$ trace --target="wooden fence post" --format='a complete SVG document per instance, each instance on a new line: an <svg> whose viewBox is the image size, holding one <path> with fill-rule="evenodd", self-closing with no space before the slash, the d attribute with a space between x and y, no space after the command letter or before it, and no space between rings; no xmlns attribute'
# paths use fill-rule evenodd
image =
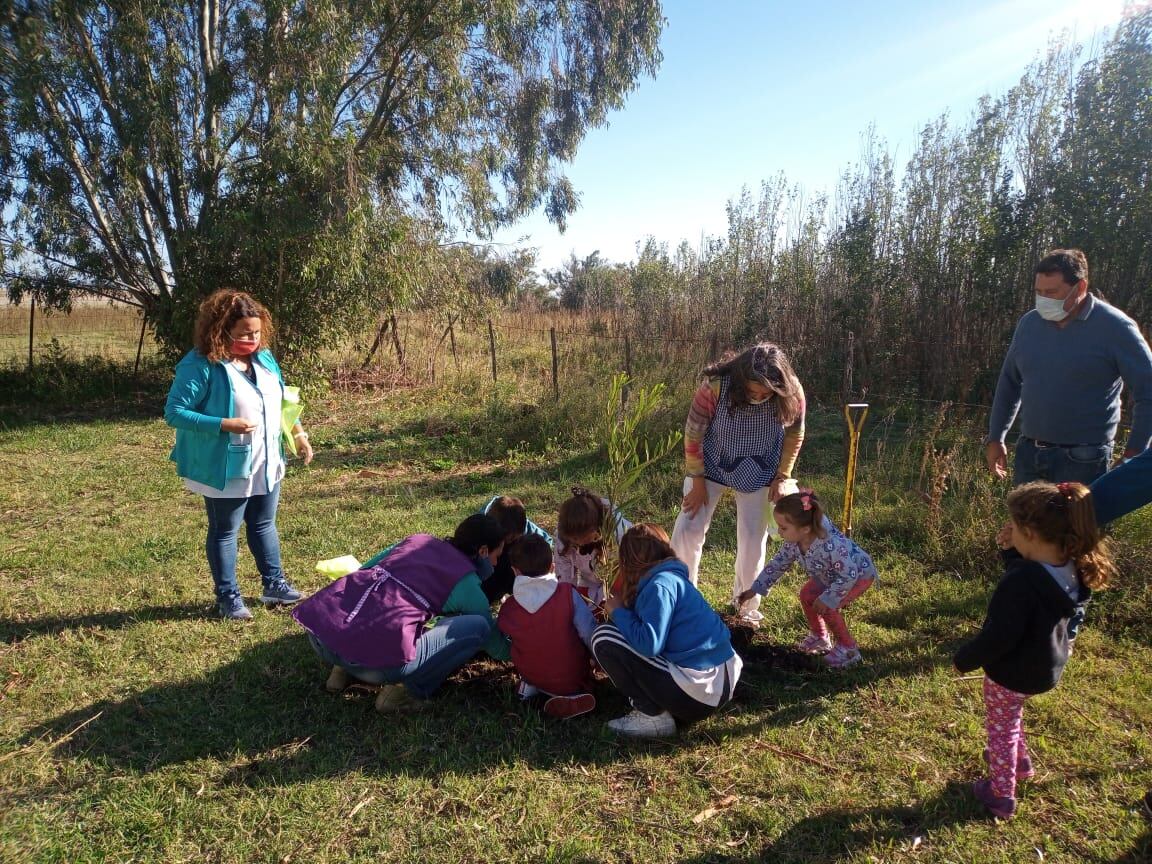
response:
<svg viewBox="0 0 1152 864"><path fill-rule="evenodd" d="M34 294L31 299L29 325L28 352L28 371L31 372L34 364L33 355L34 329L34 324L36 304L36 299Z"/></svg>
<svg viewBox="0 0 1152 864"><path fill-rule="evenodd" d="M491 365L493 382L497 382L497 362L494 330L490 317L487 321L489 336L491 356Z"/></svg>
<svg viewBox="0 0 1152 864"><path fill-rule="evenodd" d="M142 347L143 342L147 325L147 318L143 311L141 313L142 321L135 361L134 368L134 376L138 374L139 366L141 361Z"/></svg>
<svg viewBox="0 0 1152 864"><path fill-rule="evenodd" d="M558 376L558 360L557 339L555 327L554 326L549 329L550 334L552 367L552 380L555 398L559 401Z"/></svg>

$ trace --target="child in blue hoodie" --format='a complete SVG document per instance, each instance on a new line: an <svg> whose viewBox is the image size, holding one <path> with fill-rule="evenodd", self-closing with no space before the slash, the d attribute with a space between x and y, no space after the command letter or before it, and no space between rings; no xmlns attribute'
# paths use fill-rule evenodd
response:
<svg viewBox="0 0 1152 864"><path fill-rule="evenodd" d="M667 737L677 733L677 721L691 723L710 715L730 700L742 667L741 658L733 651L728 628L689 579L687 566L675 556L664 529L647 522L628 529L619 546L619 593L610 594L604 607L610 621L593 632L592 647L595 658L618 689L630 699L634 711L607 724L617 734L636 737Z"/></svg>

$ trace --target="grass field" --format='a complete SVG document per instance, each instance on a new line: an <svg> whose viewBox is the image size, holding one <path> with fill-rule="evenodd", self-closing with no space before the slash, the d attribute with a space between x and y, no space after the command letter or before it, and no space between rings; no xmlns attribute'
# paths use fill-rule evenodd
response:
<svg viewBox="0 0 1152 864"><path fill-rule="evenodd" d="M181 862L494 861L617 862L1141 862L1152 856L1152 823L1144 797L1152 785L1152 629L1147 622L1152 522L1141 513L1118 526L1124 577L1094 607L1060 688L1031 701L1025 717L1039 776L1021 790L1020 815L1008 824L986 819L966 789L982 770L983 727L978 680L956 676L949 655L979 624L996 572L990 538L1001 516L1000 491L972 467L978 453L961 422L938 423L926 448L922 429L875 405L860 469L856 536L878 561L883 581L848 616L867 658L857 669L832 674L788 649L803 629L793 574L765 601L766 625L744 651L745 673L732 704L672 742L618 742L602 725L625 707L606 684L592 717L555 723L516 701L510 667L481 659L464 668L422 712L383 719L367 698L336 698L322 692L324 670L288 614L259 610L252 625L230 625L211 617L202 504L182 490L167 458L173 434L159 419L168 371L151 367L132 380L98 364L77 384L61 364L54 387L35 395L4 379L0 400L0 800L0 860L16 862L151 861ZM321 587L314 561L350 552L362 558L416 529L444 534L492 493L517 493L546 528L573 481L593 485L603 469L591 429L598 394L587 387L554 403L532 359L517 378L486 385L480 368L443 389L343 390L312 398L306 416L318 455L312 467L289 469L279 523L289 575L305 590ZM834 409L815 407L801 461L802 477L835 503L843 492L841 424ZM727 597L734 550L733 507L721 507L706 549L701 586L719 609ZM679 464L672 458L645 478L640 504L628 516L672 524L679 485ZM679 424L688 395L687 383L672 391L656 425ZM246 551L239 572L249 597L260 587Z"/></svg>

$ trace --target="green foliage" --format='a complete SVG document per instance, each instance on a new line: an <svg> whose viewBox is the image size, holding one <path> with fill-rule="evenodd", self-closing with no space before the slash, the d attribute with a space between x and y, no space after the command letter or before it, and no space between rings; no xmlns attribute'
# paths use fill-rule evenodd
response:
<svg viewBox="0 0 1152 864"><path fill-rule="evenodd" d="M673 252L649 239L633 265L615 265L593 252L545 275L567 309L610 312L616 331L657 340L696 343L693 353L734 348L766 338L786 347L809 395L827 401L869 393L895 403L906 397L971 403L988 402L1015 322L1031 303L1032 267L1045 250L1075 244L1089 254L1092 288L1143 322L1152 314L1152 95L1152 11L1127 18L1096 56L1081 64L1081 47L1062 37L1004 95L981 97L967 117L942 116L927 122L905 164L875 129L864 130L859 159L845 170L832 195L807 194L781 174L740 192L727 203L727 232Z"/></svg>
<svg viewBox="0 0 1152 864"><path fill-rule="evenodd" d="M627 374L618 373L612 376L603 407L598 438L606 446L606 467L601 488L615 511L622 513L635 512L641 480L656 464L672 452L683 436L679 431L671 431L652 441L644 429L659 409L665 387L663 383L633 388ZM616 514L611 512L606 515L601 533L610 548L616 541ZM610 558L608 574L604 578L605 584L611 585L614 575L611 571L614 562Z"/></svg>
<svg viewBox="0 0 1152 864"><path fill-rule="evenodd" d="M408 304L418 291L403 271L413 248L424 254L450 221L484 235L540 206L560 225L576 205L576 194L557 166L571 159L587 129L601 124L643 75L655 73L662 20L658 2L556 4L539 0L490 3L373 0L354 4L328 0L306 3L204 0L191 4L84 0L50 3L22 0L0 9L0 208L7 220L0 243L18 275L7 285L14 298L29 293L63 308L77 292L130 299L141 305L165 346L176 352L190 343L190 323L199 299L221 285L245 288L267 302L281 326L288 354L302 355L328 345L366 312Z"/></svg>
<svg viewBox="0 0 1152 864"><path fill-rule="evenodd" d="M866 662L840 674L788 651L805 626L795 595L802 578L792 573L761 605L766 619L748 649L733 703L668 743L619 742L602 725L629 708L607 681L596 682L597 712L558 723L516 699L512 666L478 658L454 676L423 711L381 718L368 696L332 697L321 689L326 672L290 615L257 608L250 626L231 626L211 616L211 582L203 559L204 508L182 489L167 460L173 433L156 418L86 422L64 406L14 430L0 407L0 510L11 515L0 540L0 786L11 805L0 809L0 861L404 863L434 857L443 864L518 861L629 862L901 862L1144 861L1152 835L1139 803L1152 782L1152 692L1149 688L1149 525L1127 519L1117 528L1126 566L1115 588L1098 596L1059 689L1029 700L1026 721L1039 776L1021 789L1020 810L1010 824L983 818L967 787L985 768L979 683L951 673L950 652L978 626L997 574L987 496L970 496L966 476L988 476L972 459L941 498L951 557L925 552L924 505L914 489L927 430L883 417L866 427L857 490L856 538L877 560L882 580L847 613ZM515 491L546 527L572 476L595 478L607 461L590 441L574 446L544 403L526 417L492 407L471 387L335 395L309 404L316 462L290 465L278 520L288 574L305 591L327 584L313 564L341 553L366 557L414 529L443 534L495 492ZM839 413L812 409L800 465L805 480L835 502L841 475ZM729 593L736 532L731 506L719 508L702 563L700 587L715 605ZM636 507L667 526L677 507L680 469L669 460L649 467ZM260 590L252 558L242 549L238 573L247 595ZM571 394L601 410L602 384Z"/></svg>

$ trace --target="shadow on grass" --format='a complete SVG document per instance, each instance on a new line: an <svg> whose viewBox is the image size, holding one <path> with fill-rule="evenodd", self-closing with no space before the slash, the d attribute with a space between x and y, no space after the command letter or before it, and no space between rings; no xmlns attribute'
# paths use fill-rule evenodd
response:
<svg viewBox="0 0 1152 864"><path fill-rule="evenodd" d="M1137 839L1133 848L1116 859L1112 864L1147 864L1152 861L1152 790L1148 790L1139 806L1143 813L1147 823L1145 832Z"/></svg>
<svg viewBox="0 0 1152 864"><path fill-rule="evenodd" d="M107 611L71 616L49 617L24 621L9 619L0 619L0 643L14 643L25 639L54 634L73 629L117 629L147 621L171 621L215 617L215 611L209 603L188 603L163 606L155 606L124 610Z"/></svg>
<svg viewBox="0 0 1152 864"><path fill-rule="evenodd" d="M713 852L681 860L681 864L756 864L766 861L782 864L803 864L849 860L860 849L899 849L911 853L935 830L976 819L986 818L965 784L956 781L948 784L940 795L912 806L864 807L857 809L837 809L802 819L791 825L776 839L759 848L730 854ZM733 821L732 832L735 837L745 833L751 836L761 835L763 828L753 817Z"/></svg>
<svg viewBox="0 0 1152 864"><path fill-rule="evenodd" d="M219 783L249 786L276 786L345 773L439 775L446 772L469 774L487 771L494 764L524 762L542 767L571 763L599 764L616 760L621 747L645 747L665 751L694 745L698 735L709 736L709 721L671 741L618 744L602 723L628 710L623 698L606 680L597 685L598 710L591 716L555 723L514 697L516 677L510 664L478 659L465 666L422 709L385 717L375 713L371 694L332 696L321 689L326 672L300 631L255 646L236 659L197 679L153 686L125 699L105 700L59 716L27 734L26 740L60 741L58 753L143 773L174 764L214 759ZM725 709L725 735L751 739L765 731L816 717L827 711L828 697L890 677L922 673L949 660L945 654L925 653L917 636L869 654L865 665L838 672L822 668L821 660L775 644L762 633L739 649L746 666L731 707ZM73 627L120 627L139 620L200 617L206 613L201 605L191 604L24 622L5 622L0 632L9 641Z"/></svg>
<svg viewBox="0 0 1152 864"><path fill-rule="evenodd" d="M154 419L162 415L167 392L172 380L172 367L153 361L143 364L136 373L131 362L119 362L97 357L80 360L62 357L38 363L30 373L22 367L0 367L0 428L19 428L45 423L81 423L114 420Z"/></svg>
<svg viewBox="0 0 1152 864"><path fill-rule="evenodd" d="M616 760L618 751L603 723L626 710L623 700L608 682L599 682L596 694L601 704L594 715L556 722L515 698L515 675L510 664L478 659L462 668L424 707L386 716L376 713L372 693L327 694L322 686L327 673L300 631L254 647L235 660L197 679L154 686L124 699L104 700L66 713L27 733L24 743L58 740L57 755L142 773L199 760L212 760L212 783L253 787L277 786L348 774L432 776L487 773L493 765L524 762L544 767L573 763L596 764ZM683 746L677 741L648 745L664 748Z"/></svg>

